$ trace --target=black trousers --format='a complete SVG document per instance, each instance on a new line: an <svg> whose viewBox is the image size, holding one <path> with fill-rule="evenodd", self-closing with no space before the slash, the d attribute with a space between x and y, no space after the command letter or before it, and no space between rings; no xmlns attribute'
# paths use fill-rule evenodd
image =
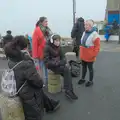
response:
<svg viewBox="0 0 120 120"><path fill-rule="evenodd" d="M93 67L93 62L88 62L82 61L82 79L86 79L85 78L87 71L87 67L89 70L89 81L93 81L94 72Z"/></svg>
<svg viewBox="0 0 120 120"><path fill-rule="evenodd" d="M76 53L76 57L79 57L79 46L75 45L77 46L74 46L73 51L74 52Z"/></svg>
<svg viewBox="0 0 120 120"><path fill-rule="evenodd" d="M63 76L64 80L64 88L65 90L69 90L72 91L73 90L72 79L71 73L68 67L66 66L58 66L60 67L55 67L51 69L54 73L59 74L62 76Z"/></svg>

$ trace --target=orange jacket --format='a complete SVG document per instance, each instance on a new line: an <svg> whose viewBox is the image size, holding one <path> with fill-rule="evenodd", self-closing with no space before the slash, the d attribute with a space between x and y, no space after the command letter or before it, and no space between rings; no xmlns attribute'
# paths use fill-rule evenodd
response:
<svg viewBox="0 0 120 120"><path fill-rule="evenodd" d="M44 55L44 50L46 42L45 38L40 28L41 27L36 27L33 34L32 39L32 57L34 58L43 59Z"/></svg>
<svg viewBox="0 0 120 120"><path fill-rule="evenodd" d="M93 34L89 36L86 42L86 47L85 47L81 45L80 48L80 59L87 62L94 62L96 60L96 56L97 56L100 50L100 38L97 32L90 33ZM83 35L84 37L84 34Z"/></svg>

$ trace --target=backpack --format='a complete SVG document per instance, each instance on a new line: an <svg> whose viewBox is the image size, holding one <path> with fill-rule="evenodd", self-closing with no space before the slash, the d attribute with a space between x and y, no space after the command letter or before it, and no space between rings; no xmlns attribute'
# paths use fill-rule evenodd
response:
<svg viewBox="0 0 120 120"><path fill-rule="evenodd" d="M18 94L23 87L25 85L26 81L25 82L19 89L17 92L16 83L14 72L14 69L20 64L24 61L22 61L18 63L11 69L7 69L3 72L2 77L1 84L1 88L4 94L8 96L9 97L15 97L17 94L18 96Z"/></svg>

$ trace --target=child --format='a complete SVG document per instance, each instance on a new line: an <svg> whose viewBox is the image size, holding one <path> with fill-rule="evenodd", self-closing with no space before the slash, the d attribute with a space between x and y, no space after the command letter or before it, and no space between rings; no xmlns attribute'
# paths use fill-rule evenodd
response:
<svg viewBox="0 0 120 120"><path fill-rule="evenodd" d="M73 91L72 79L70 70L69 69L67 66L65 58L61 50L60 42L61 38L59 35L54 34L53 36L52 34L50 41L49 40L48 44L45 49L44 61L46 65L46 67L57 74L61 74L64 78L64 83L65 95L71 99L75 100L78 99L78 98Z"/></svg>

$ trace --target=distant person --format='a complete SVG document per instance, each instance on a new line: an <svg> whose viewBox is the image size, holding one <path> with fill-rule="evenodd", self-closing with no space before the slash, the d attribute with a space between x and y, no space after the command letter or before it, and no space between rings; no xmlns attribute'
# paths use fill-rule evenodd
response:
<svg viewBox="0 0 120 120"><path fill-rule="evenodd" d="M115 18L112 23L112 28L115 30L119 28L118 24Z"/></svg>
<svg viewBox="0 0 120 120"><path fill-rule="evenodd" d="M5 47L5 43L6 45L7 43L12 41L13 40L12 31L8 30L7 32L6 30L6 36L3 37L3 44Z"/></svg>
<svg viewBox="0 0 120 120"><path fill-rule="evenodd" d="M61 37L59 35L55 34L54 33L51 37L50 41L49 42L46 47L45 51L44 60L47 68L57 74L58 74L62 75L64 79L64 83L65 95L71 99L75 100L79 98L75 95L73 88L72 81L71 71L70 71L68 66L67 66L65 58L63 52L62 54L62 50L60 44Z"/></svg>
<svg viewBox="0 0 120 120"><path fill-rule="evenodd" d="M8 63L10 69L12 69L17 63L21 63L19 65L14 68L14 72L15 76L17 91L21 88L22 84L23 86L18 95L20 97L23 107L25 118L25 120L42 120L44 109L45 107L45 111L48 112L53 112L57 109L58 109L60 105L59 101L55 101L55 100L49 98L43 91L43 83L42 79L37 72L33 60L22 52L21 50L24 50L27 46L24 36L16 36L13 41L5 45L5 53L9 60Z"/></svg>
<svg viewBox="0 0 120 120"><path fill-rule="evenodd" d="M32 57L32 37L31 37L27 34L25 35L26 41L28 45L27 47L30 54Z"/></svg>
<svg viewBox="0 0 120 120"><path fill-rule="evenodd" d="M108 42L110 37L112 33L111 34L112 27L110 25L106 25L105 29L104 27L105 35L104 36L106 40L106 42Z"/></svg>
<svg viewBox="0 0 120 120"><path fill-rule="evenodd" d="M79 81L78 84L82 84L86 82L85 86L88 87L92 85L93 85L93 80L94 74L93 65L100 50L100 38L98 34L93 27L94 23L93 20L87 20L85 23L85 33L84 31L83 35L81 39L80 52L80 58L82 61L82 77ZM87 71L87 67L89 70L89 80L87 83L85 79Z"/></svg>
<svg viewBox="0 0 120 120"><path fill-rule="evenodd" d="M73 52L75 52L77 57L79 56L79 46L81 43L81 39L82 35L85 30L84 25L84 20L81 16L80 18L78 18L77 17L76 22L72 29L71 36L74 40L73 43L74 41L74 45Z"/></svg>

